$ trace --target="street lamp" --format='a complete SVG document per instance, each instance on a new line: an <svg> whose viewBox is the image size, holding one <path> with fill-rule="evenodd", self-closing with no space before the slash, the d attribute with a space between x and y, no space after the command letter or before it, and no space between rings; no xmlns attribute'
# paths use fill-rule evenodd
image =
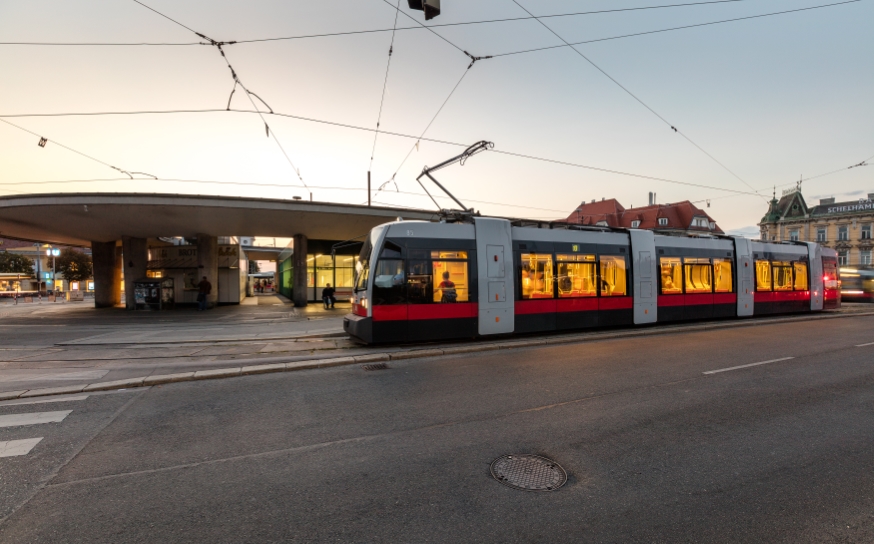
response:
<svg viewBox="0 0 874 544"><path fill-rule="evenodd" d="M46 255L52 257L52 283L53 283L52 287L53 295L56 288L55 265L55 259L60 253L60 249L54 248L50 248L46 250Z"/></svg>

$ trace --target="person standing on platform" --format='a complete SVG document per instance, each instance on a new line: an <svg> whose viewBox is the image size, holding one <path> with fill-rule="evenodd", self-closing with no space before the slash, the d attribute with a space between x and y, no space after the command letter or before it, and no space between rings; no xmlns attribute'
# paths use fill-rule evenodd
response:
<svg viewBox="0 0 874 544"><path fill-rule="evenodd" d="M205 275L202 280L198 285L198 292L197 299L199 307L198 306L198 311L203 311L207 309L207 297L211 292L212 286Z"/></svg>

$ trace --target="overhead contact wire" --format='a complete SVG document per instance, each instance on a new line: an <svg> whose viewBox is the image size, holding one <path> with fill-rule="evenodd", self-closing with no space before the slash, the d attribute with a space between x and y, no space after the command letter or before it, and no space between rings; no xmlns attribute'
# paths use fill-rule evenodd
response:
<svg viewBox="0 0 874 544"><path fill-rule="evenodd" d="M51 140L46 138L46 142L50 142L55 145L88 159L110 168L126 175L131 179L134 179L133 174L138 174L157 179L154 175L142 172L136 172L128 171L110 164L58 142L59 141ZM1 118L0 121L1 122L40 138L45 138L39 134Z"/></svg>
<svg viewBox="0 0 874 544"><path fill-rule="evenodd" d="M701 151L733 176L755 192L754 188L722 163L683 133L673 124L666 119L647 104L589 58L566 40L523 6L516 0L512 0L515 4L535 19L540 24L569 47L582 58L595 68L634 99L662 121L676 133L680 134L685 139Z"/></svg>
<svg viewBox="0 0 874 544"><path fill-rule="evenodd" d="M389 75L393 52L393 46L396 32L394 30L397 26L398 16L400 12L399 7L400 0L398 0L395 13L393 29L391 36L390 46L385 74L378 115L373 141L369 166L368 171L372 169L373 162L378 138L385 97Z"/></svg>

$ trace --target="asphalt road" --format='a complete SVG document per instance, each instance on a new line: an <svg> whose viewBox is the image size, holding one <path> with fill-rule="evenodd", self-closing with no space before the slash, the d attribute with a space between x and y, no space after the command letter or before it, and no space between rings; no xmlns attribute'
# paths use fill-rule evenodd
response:
<svg viewBox="0 0 874 544"><path fill-rule="evenodd" d="M0 458L0 542L779 542L874 542L874 343L874 318L855 317L522 349L391 363L388 370L366 371L357 366L169 385L57 403L16 406L0 403L0 425L5 415L72 410L61 422L0 428L0 441L44 437L27 455ZM534 493L514 490L490 478L489 465L497 456L531 452L554 459L568 471L569 483L555 492ZM791 359L710 374L705 372L785 358Z"/></svg>

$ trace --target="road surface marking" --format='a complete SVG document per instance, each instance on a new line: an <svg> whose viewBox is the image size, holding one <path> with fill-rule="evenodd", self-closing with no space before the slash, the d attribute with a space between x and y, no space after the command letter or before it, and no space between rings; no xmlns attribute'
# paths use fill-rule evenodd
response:
<svg viewBox="0 0 874 544"><path fill-rule="evenodd" d="M706 375L724 372L734 370L752 367L777 362L789 360L794 359L794 357L786 357L782 358L765 361L742 365L720 369L702 372Z"/></svg>
<svg viewBox="0 0 874 544"><path fill-rule="evenodd" d="M872 343L867 343L854 346L856 347L862 347L874 345L874 342L870 342Z"/></svg>
<svg viewBox="0 0 874 544"><path fill-rule="evenodd" d="M39 438L5 441L0 441L0 457L6 457L19 456L28 454L35 445L44 438L40 437Z"/></svg>
<svg viewBox="0 0 874 544"><path fill-rule="evenodd" d="M30 425L63 421L73 410L67 410L65 411L43 412L19 414L13 414L0 416L0 427L25 426Z"/></svg>
<svg viewBox="0 0 874 544"><path fill-rule="evenodd" d="M44 399L46 400L39 400L19 401L0 404L0 406L11 406L24 405L59 402L76 401L88 399L89 395L78 395L78 396Z"/></svg>

